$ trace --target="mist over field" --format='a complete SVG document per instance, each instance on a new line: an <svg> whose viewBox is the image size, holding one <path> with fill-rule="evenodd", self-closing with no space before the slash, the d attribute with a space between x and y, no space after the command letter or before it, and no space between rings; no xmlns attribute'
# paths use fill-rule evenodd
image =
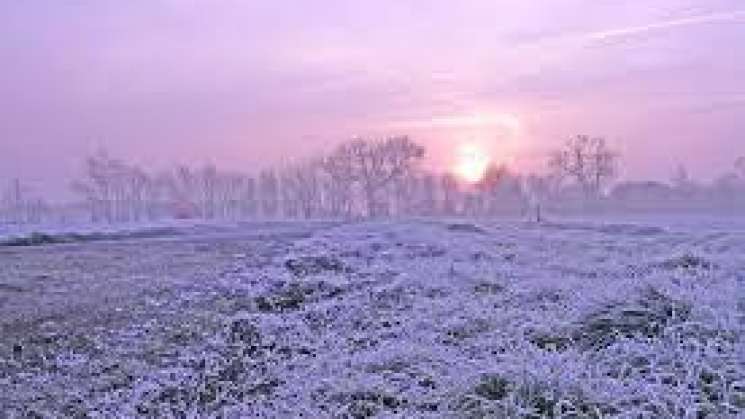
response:
<svg viewBox="0 0 745 419"><path fill-rule="evenodd" d="M0 417L140 417L725 418L745 417L745 70L745 7L735 0L631 2L564 0L544 4L509 1L254 2L185 0L65 1L31 0L0 5Z"/></svg>

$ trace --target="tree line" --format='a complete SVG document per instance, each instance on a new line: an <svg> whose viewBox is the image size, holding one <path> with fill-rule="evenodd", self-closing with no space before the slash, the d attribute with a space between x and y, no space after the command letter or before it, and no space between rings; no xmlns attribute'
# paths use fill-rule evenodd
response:
<svg viewBox="0 0 745 419"><path fill-rule="evenodd" d="M151 221L167 218L217 220L267 219L374 218L405 216L491 216L502 215L529 216L540 219L545 212L582 211L602 209L669 208L673 203L682 207L696 200L709 204L729 200L729 204L745 205L739 197L745 196L745 158L737 160L732 170L709 185L695 183L681 167L672 182L614 182L618 176L620 157L603 138L580 135L568 140L559 148L548 154L545 173L539 174L521 174L504 165L489 165L479 182L464 182L451 173L426 170L421 164L426 155L426 148L404 135L375 139L355 138L341 144L328 153L290 162L252 174L222 170L211 164L195 167L182 165L162 172L149 171L101 151L85 159L81 176L70 185L78 200L75 209L89 221L109 223ZM9 222L39 222L52 213L51 206L29 193L19 180L12 180L3 195L0 217Z"/></svg>

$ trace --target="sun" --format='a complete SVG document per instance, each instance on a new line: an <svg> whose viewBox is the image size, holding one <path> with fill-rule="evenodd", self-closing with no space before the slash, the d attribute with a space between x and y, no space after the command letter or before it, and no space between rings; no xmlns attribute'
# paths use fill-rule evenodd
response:
<svg viewBox="0 0 745 419"><path fill-rule="evenodd" d="M490 157L484 150L473 144L464 144L458 150L457 161L454 170L457 175L464 180L470 183L474 183L481 180L491 161Z"/></svg>

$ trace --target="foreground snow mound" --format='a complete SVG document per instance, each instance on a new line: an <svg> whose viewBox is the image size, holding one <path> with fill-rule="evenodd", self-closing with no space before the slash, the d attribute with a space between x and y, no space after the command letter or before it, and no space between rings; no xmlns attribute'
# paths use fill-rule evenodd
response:
<svg viewBox="0 0 745 419"><path fill-rule="evenodd" d="M164 267L142 273L140 291L129 299L126 315L108 323L77 326L64 319L6 322L0 355L0 402L11 416L32 414L158 416L377 417L727 417L745 416L745 251L745 234L737 231L680 230L644 226L597 224L536 225L444 220L354 224L287 229L281 234L188 239L151 246L153 260L134 259ZM126 276L133 267L126 264L102 271ZM23 296L29 284L10 284L19 289L0 292ZM73 267L50 264L45 267L69 272ZM122 246L122 258L138 249Z"/></svg>

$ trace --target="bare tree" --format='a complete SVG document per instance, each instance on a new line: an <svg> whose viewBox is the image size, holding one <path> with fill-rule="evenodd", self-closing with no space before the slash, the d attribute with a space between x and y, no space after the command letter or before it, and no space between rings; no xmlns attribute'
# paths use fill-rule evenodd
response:
<svg viewBox="0 0 745 419"><path fill-rule="evenodd" d="M114 222L113 202L114 182L111 170L111 164L112 160L105 151L100 151L85 160L85 175L82 179L75 181L72 185L73 191L83 196L90 213L90 217L93 222L101 221Z"/></svg>
<svg viewBox="0 0 745 419"><path fill-rule="evenodd" d="M297 196L300 203L300 207L303 217L307 219L311 218L319 213L321 209L321 186L320 173L321 163L317 160L312 160L301 164L295 168L295 173L297 189Z"/></svg>
<svg viewBox="0 0 745 419"><path fill-rule="evenodd" d="M27 201L25 205L25 221L29 223L39 223L45 218L49 216L51 212L51 207L45 200L41 198L35 197Z"/></svg>
<svg viewBox="0 0 745 419"><path fill-rule="evenodd" d="M324 188L329 207L329 211L332 216L343 217L347 218L352 215L353 195L353 187L355 180L354 155L351 152L351 148L345 147L339 147L333 154L322 159L320 163L320 168L324 172L325 176Z"/></svg>
<svg viewBox="0 0 745 419"><path fill-rule="evenodd" d="M425 151L423 147L413 142L407 136L400 136L374 141L356 139L344 144L338 148L335 154L348 154L352 156L353 179L358 182L361 188L367 216L376 217L386 212L387 203L381 201L382 192L388 187L391 182L399 178L411 170L414 164L424 156Z"/></svg>
<svg viewBox="0 0 745 419"><path fill-rule="evenodd" d="M292 175L288 169L279 170L279 191L282 215L286 218L298 218L300 211L299 199L297 199L297 193L296 189L298 189L295 184L296 180L295 176Z"/></svg>
<svg viewBox="0 0 745 419"><path fill-rule="evenodd" d="M139 221L148 211L148 201L151 197L152 181L147 173L139 167L130 165L120 160L111 157L103 150L85 159L83 177L73 183L72 189L83 197L89 210L92 221L120 222L125 221Z"/></svg>
<svg viewBox="0 0 745 419"><path fill-rule="evenodd" d="M434 175L427 173L421 177L420 186L420 212L422 215L431 216L436 214L437 210L437 183Z"/></svg>
<svg viewBox="0 0 745 419"><path fill-rule="evenodd" d="M251 218L256 216L258 207L257 204L256 180L252 177L247 177L243 183L243 191L241 201L241 214L243 218Z"/></svg>
<svg viewBox="0 0 745 419"><path fill-rule="evenodd" d="M490 215L524 213L527 207L527 198L523 186L522 178L508 169L507 165L492 165L487 169L478 185L483 197L485 212Z"/></svg>
<svg viewBox="0 0 745 419"><path fill-rule="evenodd" d="M177 218L191 218L201 214L198 177L192 169L187 166L182 165L175 168L172 174L166 175L163 181L168 192L170 204L170 210L173 216Z"/></svg>
<svg viewBox="0 0 745 419"><path fill-rule="evenodd" d="M592 138L585 135L579 135L567 141L563 149L553 152L550 157L549 165L560 178L568 178L574 181L583 191L586 197L598 197L606 183L616 175L618 154L609 148L604 138L596 137Z"/></svg>
<svg viewBox="0 0 745 419"><path fill-rule="evenodd" d="M166 194L165 193L169 184L170 177L164 173L149 176L143 186L143 193L145 204L145 213L148 219L152 221L158 218L163 208Z"/></svg>
<svg viewBox="0 0 745 419"><path fill-rule="evenodd" d="M111 179L111 183L113 195L112 204L114 221L119 222L123 222L130 221L131 213L131 202L128 188L130 175L130 169L123 161L116 159L110 159L108 162L108 169Z"/></svg>
<svg viewBox="0 0 745 419"><path fill-rule="evenodd" d="M279 193L279 182L275 173L271 170L266 170L261 173L259 177L259 184L262 214L266 217L275 217L278 211Z"/></svg>
<svg viewBox="0 0 745 419"><path fill-rule="evenodd" d="M282 190L284 207L287 212L286 215L292 217L299 215L306 219L312 218L320 212L321 202L321 183L320 176L322 164L317 159L294 164L282 171Z"/></svg>
<svg viewBox="0 0 745 419"><path fill-rule="evenodd" d="M222 182L220 192L220 204L222 216L223 218L236 219L242 216L242 202L244 194L246 178L240 174L234 173L229 173L222 176Z"/></svg>
<svg viewBox="0 0 745 419"><path fill-rule="evenodd" d="M492 164L487 168L479 181L475 185L478 196L479 194L480 207L478 211L479 213L494 215L497 211L497 207L499 204L499 189L504 179L507 175L507 169L505 166Z"/></svg>
<svg viewBox="0 0 745 419"><path fill-rule="evenodd" d="M618 153L608 148L605 138L593 138L590 142L590 174L591 190L593 194L597 194L601 193L607 182L614 178L618 173Z"/></svg>
<svg viewBox="0 0 745 419"><path fill-rule="evenodd" d="M15 178L10 181L5 189L0 194L0 219L4 218L6 221L19 224L28 223L38 223L49 213L50 209L48 204L42 199L32 194L32 190L28 186L19 179Z"/></svg>
<svg viewBox="0 0 745 419"><path fill-rule="evenodd" d="M127 193L129 202L131 218L135 221L140 221L145 214L147 205L146 202L147 197L146 195L148 186L151 182L149 175L142 169L136 166L132 166L126 174L128 185Z"/></svg>
<svg viewBox="0 0 745 419"><path fill-rule="evenodd" d="M440 187L442 191L442 205L441 212L446 215L455 215L457 211L458 191L458 184L456 178L450 173L442 175L440 182Z"/></svg>
<svg viewBox="0 0 745 419"><path fill-rule="evenodd" d="M408 173L398 177L391 182L386 191L392 212L399 215L415 215L420 209L418 207L419 203L417 198L420 193L420 180L412 173Z"/></svg>
<svg viewBox="0 0 745 419"><path fill-rule="evenodd" d="M525 189L529 205L532 208L534 220L539 223L543 221L545 217L545 208L555 195L558 184L557 179L551 175L542 175L530 174L525 179Z"/></svg>
<svg viewBox="0 0 745 419"><path fill-rule="evenodd" d="M49 215L51 208L45 200L35 195L30 187L19 179L15 178L10 181L0 200L0 216L7 215L7 221L18 223L36 223L40 222Z"/></svg>
<svg viewBox="0 0 745 419"><path fill-rule="evenodd" d="M15 223L22 223L28 220L28 208L27 189L18 178L16 178L11 180L3 194L2 199L3 212L7 214L8 221Z"/></svg>
<svg viewBox="0 0 745 419"><path fill-rule="evenodd" d="M484 214L485 202L484 204L483 194L473 190L469 190L464 194L463 203L463 214L470 216L479 216Z"/></svg>
<svg viewBox="0 0 745 419"><path fill-rule="evenodd" d="M210 164L203 167L198 173L200 196L200 204L202 217L206 219L213 219L216 215L216 209L219 182L217 170L215 166Z"/></svg>

